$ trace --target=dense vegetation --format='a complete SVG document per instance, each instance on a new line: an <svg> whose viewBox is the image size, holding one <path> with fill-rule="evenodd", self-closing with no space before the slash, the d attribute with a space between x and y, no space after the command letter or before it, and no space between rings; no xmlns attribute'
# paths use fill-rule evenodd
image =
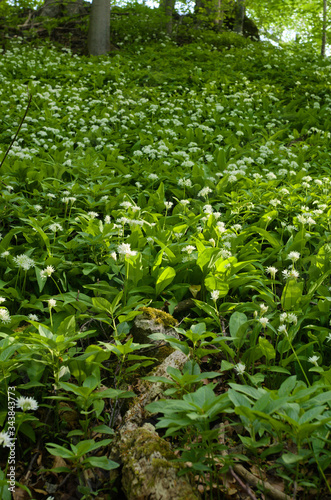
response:
<svg viewBox="0 0 331 500"><path fill-rule="evenodd" d="M250 476L240 479L249 498L261 498L269 486L294 498L326 498L330 495L331 353L330 303L331 299L330 155L331 62L316 55L310 46L296 44L275 47L266 42L253 42L234 34L187 30L171 39L141 14L135 17L123 16L113 23L113 38L120 50L98 59L73 54L70 49L18 38L6 39L0 61L1 160L22 122L20 130L1 167L0 316L0 392L1 499L11 498L4 476L11 472L7 448L15 436L16 479L28 498L64 498L67 491L75 498L120 498L120 481L108 473L86 474L91 470L115 471L119 465L109 456L124 413L139 393L140 381L155 365L156 349L134 342L131 333L135 318L143 313L143 306L175 315L179 339L153 335L189 357L183 370L168 369L167 399L153 402L146 409L157 414L156 428L170 442L185 470L193 473L197 490L209 498L243 498L232 467L239 462L261 482L249 490ZM15 404L15 434L9 422ZM151 387L158 379L149 377Z"/></svg>

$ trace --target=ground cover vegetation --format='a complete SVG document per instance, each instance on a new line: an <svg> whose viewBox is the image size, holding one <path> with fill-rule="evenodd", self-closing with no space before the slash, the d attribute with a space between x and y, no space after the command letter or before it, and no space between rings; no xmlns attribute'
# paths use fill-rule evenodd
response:
<svg viewBox="0 0 331 500"><path fill-rule="evenodd" d="M154 11L138 6L136 19L123 15L113 26L113 38L121 49L102 57L89 58L44 41L28 43L24 38L5 39L0 61L1 159L0 323L0 446L0 498L11 498L6 478L11 469L9 451L15 437L17 498L122 498L120 482L113 473L120 468L110 453L124 414L139 394L140 379L167 384L164 397L149 404L145 410L156 415L155 427L174 449L182 472L190 473L202 498L261 498L269 494L276 498L330 498L331 348L330 308L331 294L330 159L331 61L318 55L313 46L295 43L276 47L267 42L253 42L235 34L201 30L178 40L168 36L145 19ZM178 339L154 332L149 340L163 340L189 357L183 369L168 368L168 378L151 376L157 349L134 342L131 333L135 318L147 310L169 312ZM15 404L15 433L9 422Z"/></svg>

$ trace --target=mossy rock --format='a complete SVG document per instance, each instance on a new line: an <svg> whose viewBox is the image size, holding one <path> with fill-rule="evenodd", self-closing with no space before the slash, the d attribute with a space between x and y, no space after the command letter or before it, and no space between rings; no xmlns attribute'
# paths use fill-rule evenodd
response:
<svg viewBox="0 0 331 500"><path fill-rule="evenodd" d="M155 333L161 333L167 336L171 336L176 338L180 337L174 328L179 322L169 314L161 310L149 307L143 307L139 309L144 313L135 318L133 327L130 333L131 333L135 342L143 344L146 343L153 343L157 346L163 342L151 340L148 335Z"/></svg>
<svg viewBox="0 0 331 500"><path fill-rule="evenodd" d="M122 488L126 495L128 500L134 500L147 498L151 500L198 500L200 497L192 485L189 476L184 476L178 477L178 472L180 465L172 462L176 457L171 448L170 444L159 436L151 424L145 424L144 426L128 433L125 439L120 442L120 453L123 465L122 472Z"/></svg>
<svg viewBox="0 0 331 500"><path fill-rule="evenodd" d="M152 319L158 324L162 324L165 328L177 326L178 322L174 317L170 315L170 314L158 309L149 307L141 307L139 310L143 311L143 315L145 315L148 319Z"/></svg>

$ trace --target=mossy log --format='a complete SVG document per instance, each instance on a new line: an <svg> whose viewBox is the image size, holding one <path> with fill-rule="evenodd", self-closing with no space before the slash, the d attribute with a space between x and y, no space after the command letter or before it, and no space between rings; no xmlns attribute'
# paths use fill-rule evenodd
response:
<svg viewBox="0 0 331 500"><path fill-rule="evenodd" d="M152 425L145 422L150 415L145 409L146 405L162 397L165 387L164 383L152 383L142 380L139 387L140 395L126 413L123 420L123 424L118 431L117 435L112 444L111 458L122 465L122 488L129 500L149 499L154 500L199 500L199 496L187 475L179 477L177 476L179 466L171 461L175 456L171 448L171 444L159 436ZM169 378L167 371L168 366L181 369L188 359L186 355L179 351L175 351L156 368L150 374Z"/></svg>
<svg viewBox="0 0 331 500"><path fill-rule="evenodd" d="M176 458L168 442L160 437L151 424L144 424L144 426L136 429L126 434L125 439L121 440L119 447L122 459L122 487L128 500L137 500L141 499L158 500L197 500L201 497L195 491L187 476L177 477L179 466L170 461Z"/></svg>

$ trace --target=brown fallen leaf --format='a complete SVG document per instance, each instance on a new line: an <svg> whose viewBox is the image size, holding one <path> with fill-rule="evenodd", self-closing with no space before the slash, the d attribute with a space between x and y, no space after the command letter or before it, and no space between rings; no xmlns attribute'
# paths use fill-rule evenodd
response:
<svg viewBox="0 0 331 500"><path fill-rule="evenodd" d="M67 467L67 463L66 462L62 457L56 456L55 455L53 462L52 468L65 467Z"/></svg>
<svg viewBox="0 0 331 500"><path fill-rule="evenodd" d="M12 496L13 500L25 500L29 498L31 498L30 497L27 491L25 491L20 488L15 488L15 490L12 494Z"/></svg>

